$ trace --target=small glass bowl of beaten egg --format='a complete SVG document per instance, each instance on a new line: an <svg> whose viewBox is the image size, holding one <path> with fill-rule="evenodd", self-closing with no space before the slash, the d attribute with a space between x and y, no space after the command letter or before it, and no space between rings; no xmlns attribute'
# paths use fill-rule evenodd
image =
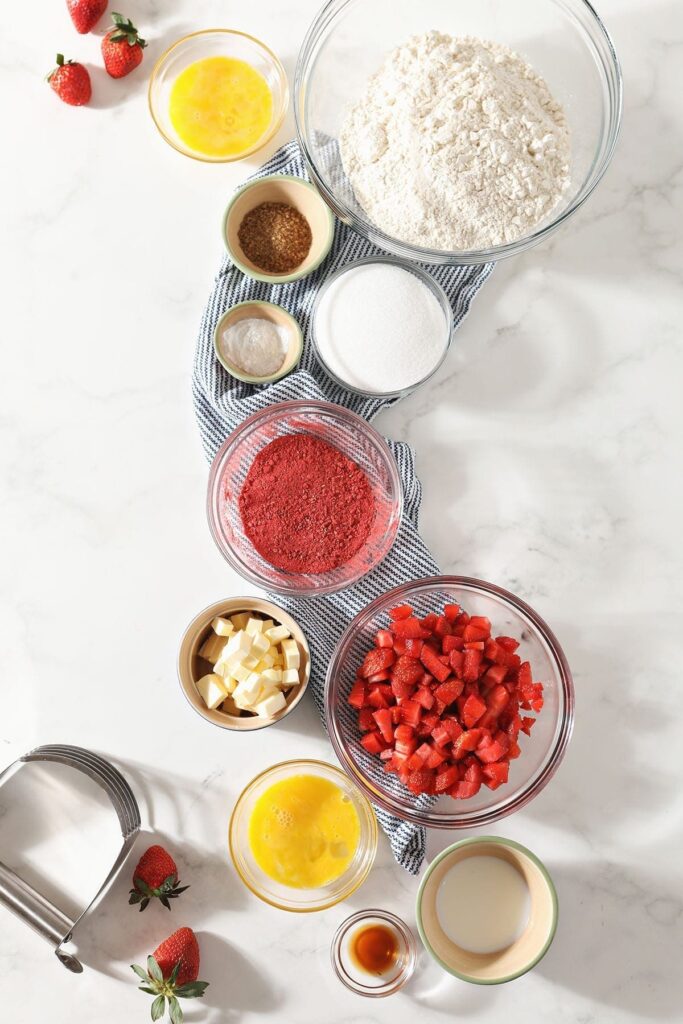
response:
<svg viewBox="0 0 683 1024"><path fill-rule="evenodd" d="M280 61L265 44L247 34L227 29L211 29L193 33L178 40L161 55L152 71L148 93L149 106L152 117L162 137L180 153L201 161L218 163L239 160L257 151L273 137L283 122L289 102L289 90L285 71Z"/></svg>
<svg viewBox="0 0 683 1024"><path fill-rule="evenodd" d="M375 858L378 835L377 822L370 803L341 770L324 762L313 760L292 760L274 765L254 778L240 795L233 810L229 830L229 845L233 863L244 884L261 900L280 909L302 913L324 910L348 898L367 878Z"/></svg>

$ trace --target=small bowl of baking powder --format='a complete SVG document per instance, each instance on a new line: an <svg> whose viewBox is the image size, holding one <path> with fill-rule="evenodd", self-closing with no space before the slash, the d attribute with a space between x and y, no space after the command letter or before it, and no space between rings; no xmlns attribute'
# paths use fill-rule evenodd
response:
<svg viewBox="0 0 683 1024"><path fill-rule="evenodd" d="M247 301L232 306L220 318L214 330L214 348L219 362L234 378L249 384L262 385L275 382L293 370L300 360L303 347L303 337L301 327L293 316L281 306L267 301Z"/></svg>
<svg viewBox="0 0 683 1024"><path fill-rule="evenodd" d="M317 361L334 381L354 393L370 397L397 398L409 394L433 375L446 357L453 333L453 315L447 295L431 275L411 262L391 257L371 257L347 264L330 276L319 290L313 307L311 338Z"/></svg>

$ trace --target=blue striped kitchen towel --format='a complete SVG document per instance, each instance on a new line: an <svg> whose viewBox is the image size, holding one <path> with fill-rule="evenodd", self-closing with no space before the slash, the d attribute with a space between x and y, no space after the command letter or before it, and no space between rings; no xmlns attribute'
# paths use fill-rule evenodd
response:
<svg viewBox="0 0 683 1024"><path fill-rule="evenodd" d="M195 411L206 456L211 461L224 441L242 420L270 404L295 399L318 399L336 403L369 420L399 399L369 398L352 394L332 381L317 363L309 341L309 324L313 302L319 285L340 266L355 260L384 252L337 221L332 249L324 263L310 277L285 285L271 285L246 278L225 255L203 316L196 348L192 387ZM324 722L324 674L335 646L351 619L373 599L405 581L438 573L437 565L418 533L418 516L421 499L421 486L415 472L413 451L406 443L388 441L398 465L404 489L404 515L392 551L378 567L352 587L333 595L301 599L275 597L300 623L314 651L310 688ZM266 387L256 387L233 379L216 359L212 343L215 325L226 309L239 302L257 299L280 303L296 317L304 332L303 356L297 370L282 380ZM445 291L453 307L455 328L464 320L472 300L493 269L492 264L475 267L426 266ZM396 861L413 874L417 874L425 856L425 830L377 809L378 819L389 839ZM297 141L284 145L253 177L276 173L308 177Z"/></svg>

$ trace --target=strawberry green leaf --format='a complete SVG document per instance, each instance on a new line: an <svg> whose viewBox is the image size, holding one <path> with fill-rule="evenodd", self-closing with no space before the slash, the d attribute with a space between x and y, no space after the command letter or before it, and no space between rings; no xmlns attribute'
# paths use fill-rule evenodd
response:
<svg viewBox="0 0 683 1024"><path fill-rule="evenodd" d="M179 971L181 966L182 960L179 960L175 965L170 976L168 980L170 986L175 986Z"/></svg>
<svg viewBox="0 0 683 1024"><path fill-rule="evenodd" d="M180 1004L176 998L173 995L169 1000L169 1013L171 1024L182 1024L183 1020L183 1013Z"/></svg>
<svg viewBox="0 0 683 1024"><path fill-rule="evenodd" d="M147 959L147 965L149 977L158 982L163 982L163 974L154 956L150 955Z"/></svg>
<svg viewBox="0 0 683 1024"><path fill-rule="evenodd" d="M145 982L149 982L149 977L147 973L141 966L137 965L130 965L132 970L134 971L139 978Z"/></svg>
<svg viewBox="0 0 683 1024"><path fill-rule="evenodd" d="M175 992L175 995L181 998L195 998L202 997L209 983L207 982L198 981L194 982L189 982L177 988Z"/></svg>
<svg viewBox="0 0 683 1024"><path fill-rule="evenodd" d="M159 995L153 1002L151 1006L151 1015L152 1021L156 1021L163 1016L165 1008L165 995Z"/></svg>

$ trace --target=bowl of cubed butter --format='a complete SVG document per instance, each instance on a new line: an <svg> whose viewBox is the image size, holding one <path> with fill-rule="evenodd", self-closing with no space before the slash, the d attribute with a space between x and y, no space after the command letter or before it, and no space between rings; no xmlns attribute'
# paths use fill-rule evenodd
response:
<svg viewBox="0 0 683 1024"><path fill-rule="evenodd" d="M217 602L197 614L185 631L179 651L178 671L181 687L190 705L206 720L225 729L240 731L258 730L280 720L292 711L303 697L310 676L310 650L302 630L290 615L270 602L258 598L236 597Z"/></svg>

